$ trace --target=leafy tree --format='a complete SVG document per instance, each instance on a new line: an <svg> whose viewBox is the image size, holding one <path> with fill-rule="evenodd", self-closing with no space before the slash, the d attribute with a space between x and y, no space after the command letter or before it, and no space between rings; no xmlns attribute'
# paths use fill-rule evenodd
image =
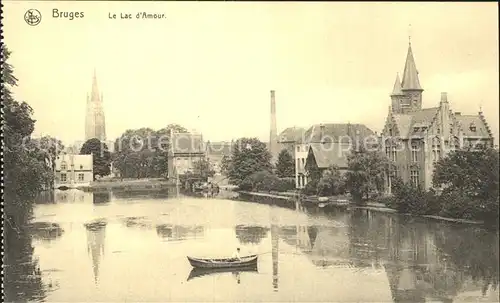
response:
<svg viewBox="0 0 500 303"><path fill-rule="evenodd" d="M185 128L177 124L169 124L166 127L156 131L150 128L142 128L134 130L129 129L118 138L115 142L115 150L114 165L120 172L123 177L143 178L148 177L160 177L165 176L168 170L168 154L170 146L170 130L177 132L188 132Z"/></svg>
<svg viewBox="0 0 500 303"><path fill-rule="evenodd" d="M346 187L355 200L359 201L363 198L368 198L370 193L377 190L379 192L383 190L384 180L384 173L388 165L388 159L378 151L368 151L364 149L360 149L359 151L351 153L348 157L348 171L346 174Z"/></svg>
<svg viewBox="0 0 500 303"><path fill-rule="evenodd" d="M433 185L436 187L444 187L444 192L459 192L469 197L481 199L490 199L498 197L499 187L499 155L498 151L491 148L484 148L475 151L465 150L460 150L450 153L448 156L441 159L436 163L433 176Z"/></svg>
<svg viewBox="0 0 500 303"><path fill-rule="evenodd" d="M322 176L317 185L317 194L322 196L326 196L337 195L344 193L345 183L344 177L342 175L339 168L333 164L324 172Z"/></svg>
<svg viewBox="0 0 500 303"><path fill-rule="evenodd" d="M498 223L499 205L499 173L498 169L499 165L499 152L492 148L484 148L476 150L458 150L441 159L435 164L435 168L433 176L433 186L442 188L441 198L443 206L443 210L447 215L455 217L463 217L479 219Z"/></svg>
<svg viewBox="0 0 500 303"><path fill-rule="evenodd" d="M64 151L65 147L61 141L53 137L49 136L44 136L44 137L32 140L34 145L42 151L46 156L46 160L49 162L52 169L55 169L55 161L58 155L59 155Z"/></svg>
<svg viewBox="0 0 500 303"><path fill-rule="evenodd" d="M234 185L238 185L246 178L255 172L262 171L272 172L271 155L264 143L255 138L242 138L238 140L232 150L231 160L231 164L228 170L229 181Z"/></svg>
<svg viewBox="0 0 500 303"><path fill-rule="evenodd" d="M110 174L111 156L107 146L105 143L96 138L93 138L86 141L83 145L79 153L83 155L88 155L93 154L93 172L94 180L97 175L101 176L105 176Z"/></svg>
<svg viewBox="0 0 500 303"><path fill-rule="evenodd" d="M293 177L295 174L295 165L294 160L292 156L288 151L287 149L283 149L279 154L278 156L278 160L276 164L276 172L278 176L278 177L282 178L287 177Z"/></svg>
<svg viewBox="0 0 500 303"><path fill-rule="evenodd" d="M213 177L215 173L213 167L210 162L206 159L201 159L193 163L193 173L196 175L201 177L201 178L206 180L209 177Z"/></svg>
<svg viewBox="0 0 500 303"><path fill-rule="evenodd" d="M3 264L5 284L5 302L38 301L44 292L41 275L36 274L40 269L33 257L33 249L30 236L27 229L29 220L33 210L33 202L35 197L54 176L50 167L45 161L45 154L29 139L34 129L35 120L32 118L33 110L26 102L19 102L14 99L11 92L12 87L16 86L18 81L13 72L13 68L8 62L11 53L3 43L1 47L2 61L2 76L1 87L3 112L2 127L4 138L2 146L4 159L3 170L3 197L4 222L3 231L4 240Z"/></svg>
<svg viewBox="0 0 500 303"><path fill-rule="evenodd" d="M229 155L226 155L224 154L221 160L221 172L222 174L227 176L229 172L229 170L231 163L231 159Z"/></svg>
<svg viewBox="0 0 500 303"><path fill-rule="evenodd" d="M404 183L401 178L395 178L392 182L392 188L393 196L391 199L391 207L395 208L400 213L408 213L416 215L435 214L439 213L440 209L439 201L436 196L435 192L432 190L427 191L419 186L415 186L409 183Z"/></svg>

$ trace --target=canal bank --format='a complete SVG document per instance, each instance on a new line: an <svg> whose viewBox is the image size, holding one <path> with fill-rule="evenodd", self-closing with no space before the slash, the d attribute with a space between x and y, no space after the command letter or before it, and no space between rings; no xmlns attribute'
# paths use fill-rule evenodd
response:
<svg viewBox="0 0 500 303"><path fill-rule="evenodd" d="M80 188L79 189L86 191L92 191L115 190L121 190L125 191L129 190L134 191L139 191L158 190L171 188L176 186L175 182L167 180L160 178L156 179L120 179L98 180L91 182L89 186Z"/></svg>
<svg viewBox="0 0 500 303"><path fill-rule="evenodd" d="M302 197L297 193L290 193L292 192L282 193L274 192L270 193L238 191L241 200L250 200L254 202L263 202L272 203L282 205L290 206L295 205L299 198L304 207L324 208L322 209L347 207L350 209L364 209L379 212L398 214L404 216L409 216L420 217L436 221L444 221L453 223L457 223L477 225L484 225L484 222L464 219L450 218L434 215L417 215L406 213L398 213L397 210L388 207L382 203L374 202L367 202L362 205L358 205L351 201L349 201L347 205L343 202L337 203L335 199L328 199L331 201L322 201L317 197ZM323 207L324 204L328 205L328 208Z"/></svg>

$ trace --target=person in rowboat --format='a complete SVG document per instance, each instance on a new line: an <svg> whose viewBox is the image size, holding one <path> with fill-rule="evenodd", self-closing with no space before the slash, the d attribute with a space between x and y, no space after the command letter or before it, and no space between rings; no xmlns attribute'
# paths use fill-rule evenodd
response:
<svg viewBox="0 0 500 303"><path fill-rule="evenodd" d="M241 256L240 258L240 248L238 248L237 247L236 252L233 253L232 258L236 260L240 260Z"/></svg>

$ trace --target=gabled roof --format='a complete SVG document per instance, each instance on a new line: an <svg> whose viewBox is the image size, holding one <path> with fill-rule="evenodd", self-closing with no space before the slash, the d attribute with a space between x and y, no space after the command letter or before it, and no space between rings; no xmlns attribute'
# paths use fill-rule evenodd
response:
<svg viewBox="0 0 500 303"><path fill-rule="evenodd" d="M393 114L394 120L402 138L407 138L413 135L417 135L421 132L414 133L414 127L418 127L420 128L424 126L429 127L431 124L439 109L439 107L432 108L427 108L419 110L411 111L405 114Z"/></svg>
<svg viewBox="0 0 500 303"><path fill-rule="evenodd" d="M301 127L294 127L296 126L287 128L280 133L278 137L279 142L301 142L302 138L306 131L306 129Z"/></svg>
<svg viewBox="0 0 500 303"><path fill-rule="evenodd" d="M465 137L479 137L490 138L490 134L489 134L487 126L484 122L479 115L455 115L455 117L459 123L462 131ZM471 131L471 125L474 125L476 127L476 131Z"/></svg>
<svg viewBox="0 0 500 303"><path fill-rule="evenodd" d="M422 90L422 89L419 82L418 73L413 55L411 45L410 43L409 45L403 75L402 83L401 88L402 86L402 90Z"/></svg>
<svg viewBox="0 0 500 303"><path fill-rule="evenodd" d="M174 154L177 153L204 153L205 151L203 144L202 135L193 133L172 133L172 146Z"/></svg>
<svg viewBox="0 0 500 303"><path fill-rule="evenodd" d="M346 168L348 163L347 156L350 152L349 144L335 143L311 143L309 148L309 152L308 156L314 156L318 168L327 168L332 165L336 165L340 168Z"/></svg>
<svg viewBox="0 0 500 303"><path fill-rule="evenodd" d="M362 124L338 123L333 123L329 124L316 124L312 126L305 132L304 137L305 143L319 143L323 140L330 141L327 139L333 139L333 142L343 142L345 143L352 142L356 135L361 139L374 135L374 132L364 125ZM322 136L322 125L323 127L323 139Z"/></svg>

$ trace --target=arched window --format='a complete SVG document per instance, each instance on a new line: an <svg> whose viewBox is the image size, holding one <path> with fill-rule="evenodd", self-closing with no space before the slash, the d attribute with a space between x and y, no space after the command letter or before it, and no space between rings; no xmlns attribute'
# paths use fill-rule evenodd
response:
<svg viewBox="0 0 500 303"><path fill-rule="evenodd" d="M432 161L434 162L438 161L441 157L441 146L439 137L434 137L432 140Z"/></svg>

